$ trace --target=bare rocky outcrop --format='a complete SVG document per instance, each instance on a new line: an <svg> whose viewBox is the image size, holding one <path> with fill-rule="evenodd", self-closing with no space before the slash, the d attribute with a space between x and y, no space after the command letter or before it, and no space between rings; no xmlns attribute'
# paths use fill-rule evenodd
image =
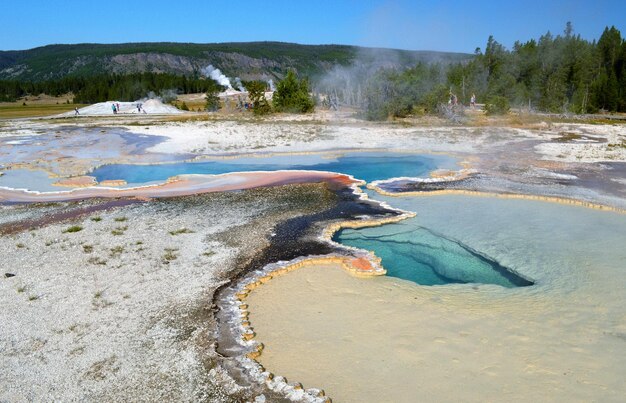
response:
<svg viewBox="0 0 626 403"><path fill-rule="evenodd" d="M144 72L167 73L189 74L198 70L198 62L188 57L175 55L164 53L135 53L133 54L121 54L110 57L107 62L108 70L114 73L131 73Z"/></svg>

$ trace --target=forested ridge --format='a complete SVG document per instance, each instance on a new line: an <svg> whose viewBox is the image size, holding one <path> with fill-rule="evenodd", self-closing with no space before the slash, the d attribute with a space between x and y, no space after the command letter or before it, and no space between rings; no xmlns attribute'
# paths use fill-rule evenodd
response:
<svg viewBox="0 0 626 403"><path fill-rule="evenodd" d="M371 53L383 58L386 63L401 67L408 67L420 61L436 61L444 63L468 60L473 55L465 53L387 49L376 49L344 45L308 45L280 42L244 42L240 43L141 43L50 45L27 50L11 51L0 51L0 80L34 81L57 80L70 76L90 77L106 74L126 74L147 72L194 76L210 64L218 68L228 76L249 80L265 78L282 79L289 70L295 70L299 74L313 77L321 75L337 65L349 65L366 53Z"/></svg>

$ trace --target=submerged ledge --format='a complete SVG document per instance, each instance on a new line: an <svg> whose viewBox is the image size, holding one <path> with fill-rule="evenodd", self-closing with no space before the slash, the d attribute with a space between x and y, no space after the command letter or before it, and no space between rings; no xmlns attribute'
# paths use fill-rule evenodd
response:
<svg viewBox="0 0 626 403"><path fill-rule="evenodd" d="M376 192L384 196L394 197L415 196L461 195L485 197L490 197L506 199L519 199L540 201L584 207L594 209L626 214L626 209L608 205L585 201L570 198L554 196L546 196L518 193L511 193L484 191L461 189L427 189L416 191L390 191L386 190L374 183L366 184L367 188ZM430 184L435 184L445 186L449 181L429 181ZM392 179L384 183L393 183Z"/></svg>

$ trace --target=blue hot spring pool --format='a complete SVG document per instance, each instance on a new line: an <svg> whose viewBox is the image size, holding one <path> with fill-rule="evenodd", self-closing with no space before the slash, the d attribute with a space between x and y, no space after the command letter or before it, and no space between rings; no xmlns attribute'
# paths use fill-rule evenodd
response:
<svg viewBox="0 0 626 403"><path fill-rule="evenodd" d="M399 223L360 229L345 229L336 234L335 240L341 244L373 251L382 259L383 266L387 271L387 275L415 282L421 285L439 285L455 283L471 283L494 284L506 287L528 286L534 283L519 276L489 257L457 240L420 225L418 219L412 218Z"/></svg>
<svg viewBox="0 0 626 403"><path fill-rule="evenodd" d="M397 177L413 177L426 175L431 171L438 168L455 169L456 165L453 158L445 156L384 152L352 152L339 154L293 155L284 155L261 157L244 157L233 159L214 160L198 162L185 162L169 164L147 165L115 164L102 166L93 171L90 175L95 176L98 181L122 179L126 181L129 185L133 185L164 181L173 176L185 174L219 174L235 172L290 170L309 170L328 171L349 174L366 182Z"/></svg>

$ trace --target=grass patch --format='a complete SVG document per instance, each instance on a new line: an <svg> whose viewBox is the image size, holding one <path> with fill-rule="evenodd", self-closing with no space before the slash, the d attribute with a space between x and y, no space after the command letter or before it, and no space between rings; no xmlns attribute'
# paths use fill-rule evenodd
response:
<svg viewBox="0 0 626 403"><path fill-rule="evenodd" d="M612 143L607 145L607 147L612 149L615 148L626 148L626 141L623 140L621 143Z"/></svg>
<svg viewBox="0 0 626 403"><path fill-rule="evenodd" d="M126 249L122 246L116 246L110 249L110 257L114 257L118 256L124 252L125 250Z"/></svg>
<svg viewBox="0 0 626 403"><path fill-rule="evenodd" d="M64 233L73 233L77 232L82 231L83 227L82 227L78 225L74 225L76 226L72 226L62 231Z"/></svg>
<svg viewBox="0 0 626 403"><path fill-rule="evenodd" d="M93 249L93 245L83 245L83 251L86 253L92 253L94 248Z"/></svg>
<svg viewBox="0 0 626 403"><path fill-rule="evenodd" d="M99 222L102 221L102 218L99 216L94 216L96 217L91 217L91 221L95 222Z"/></svg>
<svg viewBox="0 0 626 403"><path fill-rule="evenodd" d="M561 132L559 137L554 139L554 141L562 143L570 142L578 140L579 140L583 137L579 134L570 132Z"/></svg>
<svg viewBox="0 0 626 403"><path fill-rule="evenodd" d="M96 265L106 265L107 261L100 258L100 257L95 256L88 259L88 263Z"/></svg>
<svg viewBox="0 0 626 403"><path fill-rule="evenodd" d="M73 111L75 107L81 108L86 105L78 104L36 104L30 105L27 103L26 107L21 104L0 105L0 118L20 118L29 117L46 116L58 114L69 111Z"/></svg>
<svg viewBox="0 0 626 403"><path fill-rule="evenodd" d="M19 248L23 248L26 246L22 243L19 243L15 245L17 246L15 247Z"/></svg>
<svg viewBox="0 0 626 403"><path fill-rule="evenodd" d="M28 298L29 301L33 301L39 299L39 296L37 295L30 295Z"/></svg>
<svg viewBox="0 0 626 403"><path fill-rule="evenodd" d="M170 231L169 234L173 236L174 236L182 234L194 233L195 232L191 230L186 228L179 228L181 229Z"/></svg>
<svg viewBox="0 0 626 403"><path fill-rule="evenodd" d="M178 257L178 255L174 252L178 251L178 249L172 248L166 248L165 251L165 253L162 258L165 263L169 263L169 262L177 259Z"/></svg>
<svg viewBox="0 0 626 403"><path fill-rule="evenodd" d="M20 287L16 287L18 288L16 289L18 293L24 293L26 289L26 286L18 286Z"/></svg>
<svg viewBox="0 0 626 403"><path fill-rule="evenodd" d="M100 290L99 290L94 293L94 296L92 302L94 309L106 308L107 307L113 305L113 302L107 301L103 296L104 291Z"/></svg>
<svg viewBox="0 0 626 403"><path fill-rule="evenodd" d="M209 257L214 255L217 252L212 251L208 250L210 251L206 251L201 255Z"/></svg>
<svg viewBox="0 0 626 403"><path fill-rule="evenodd" d="M119 222L123 222L127 221L127 217L116 217L114 220L114 221Z"/></svg>
<svg viewBox="0 0 626 403"><path fill-rule="evenodd" d="M123 235L124 233L128 228L127 226L122 226L124 227L117 227L111 231L112 235L119 236Z"/></svg>

